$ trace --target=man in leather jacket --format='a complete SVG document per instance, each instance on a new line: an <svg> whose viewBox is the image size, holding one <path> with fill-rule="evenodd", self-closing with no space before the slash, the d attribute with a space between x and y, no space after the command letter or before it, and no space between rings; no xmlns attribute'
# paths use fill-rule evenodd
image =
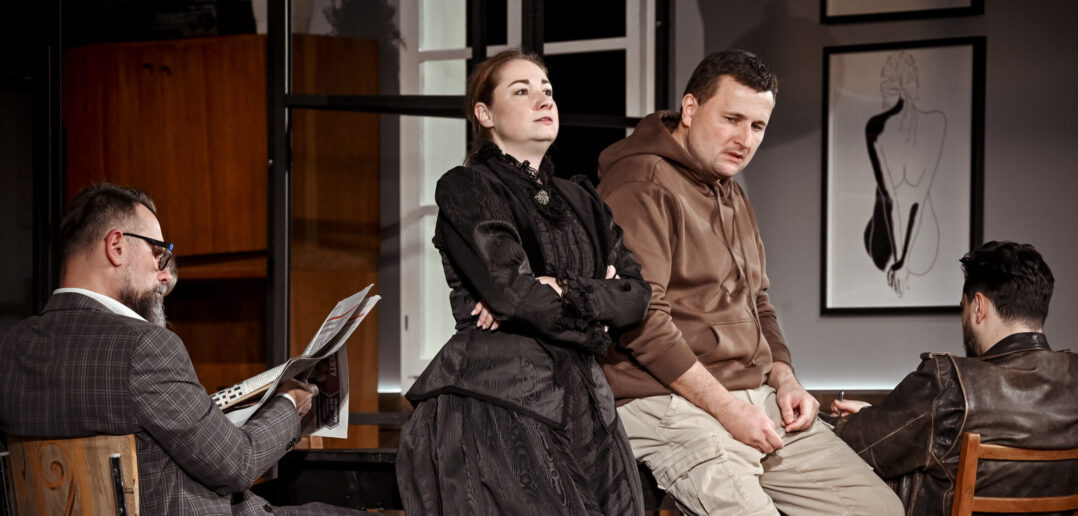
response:
<svg viewBox="0 0 1078 516"><path fill-rule="evenodd" d="M962 434L969 431L980 432L985 443L1044 449L1078 448L1078 356L1068 351L1052 351L1042 330L1055 281L1049 268L1032 245L993 241L979 247L960 259L965 277L961 302L963 335L967 358L944 353L925 353L919 368L905 378L883 402L873 407L860 401L836 401L831 409L841 416L833 430L896 489L909 515L950 514ZM1068 487L1078 485L1078 460L1049 463L1007 463L988 461L980 463L976 488L979 496L1047 496L1065 494Z"/></svg>

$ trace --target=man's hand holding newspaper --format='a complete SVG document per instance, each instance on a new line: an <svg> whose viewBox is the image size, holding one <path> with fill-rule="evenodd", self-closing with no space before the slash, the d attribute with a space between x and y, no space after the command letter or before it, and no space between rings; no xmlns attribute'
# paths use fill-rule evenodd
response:
<svg viewBox="0 0 1078 516"><path fill-rule="evenodd" d="M296 409L301 419L309 412L312 407L314 398L319 394L319 389L317 385L300 381L295 379L288 379L280 384L276 394L286 394L292 398L296 405Z"/></svg>
<svg viewBox="0 0 1078 516"><path fill-rule="evenodd" d="M346 349L343 345L381 297L377 295L366 297L373 285L369 285L363 290L339 302L333 309L301 355L262 373L212 395L214 401L234 424L240 426L269 399L278 392L282 382L295 379L316 385L319 393L309 398L312 404L312 416L304 417L302 433L308 435L343 438L347 437L348 409L348 378ZM258 401L252 405L242 405L260 395Z"/></svg>

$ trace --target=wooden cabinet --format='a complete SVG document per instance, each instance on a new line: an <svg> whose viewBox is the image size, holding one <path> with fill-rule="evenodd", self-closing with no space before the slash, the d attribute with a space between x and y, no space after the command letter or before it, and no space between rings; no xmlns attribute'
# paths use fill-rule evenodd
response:
<svg viewBox="0 0 1078 516"><path fill-rule="evenodd" d="M266 250L266 123L264 38L257 35L155 42L96 45L71 49L64 56L64 114L66 146L67 198L92 182L106 180L144 189L155 199L166 238L176 244L176 254L185 256L262 251Z"/></svg>
<svg viewBox="0 0 1078 516"><path fill-rule="evenodd" d="M175 243L180 282L166 303L172 329L184 339L202 384L212 392L265 369L267 194L265 36L247 35L214 38L95 45L70 49L64 55L64 120L66 139L66 193L68 200L95 180L141 187L155 199L165 239ZM376 280L379 250L379 132L378 115L301 110L293 112L293 214L291 327L290 346L293 356L303 349L335 302ZM294 83L299 93L377 94L377 43L366 40L299 35L294 37ZM350 411L377 411L377 313L369 315L349 341ZM376 428L351 428L348 441L326 440L328 446L377 446Z"/></svg>

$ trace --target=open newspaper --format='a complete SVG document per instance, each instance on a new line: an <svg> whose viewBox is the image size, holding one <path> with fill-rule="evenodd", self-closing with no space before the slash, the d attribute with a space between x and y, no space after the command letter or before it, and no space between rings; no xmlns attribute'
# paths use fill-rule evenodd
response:
<svg viewBox="0 0 1078 516"><path fill-rule="evenodd" d="M346 438L348 423L348 365L345 342L379 300L379 295L367 296L374 284L339 302L324 321L316 334L302 353L280 365L211 395L212 399L235 425L241 426L268 400L273 396L282 381L293 378L315 384L319 387L319 393L313 401L311 412L303 419L303 435Z"/></svg>

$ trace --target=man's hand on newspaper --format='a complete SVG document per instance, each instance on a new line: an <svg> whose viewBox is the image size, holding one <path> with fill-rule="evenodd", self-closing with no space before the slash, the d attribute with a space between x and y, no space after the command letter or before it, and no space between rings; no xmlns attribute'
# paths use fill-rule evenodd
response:
<svg viewBox="0 0 1078 516"><path fill-rule="evenodd" d="M288 379L280 384L276 394L288 394L295 400L297 412L301 417L308 413L312 406L313 399L318 393L318 388L316 385L303 382L293 379Z"/></svg>

